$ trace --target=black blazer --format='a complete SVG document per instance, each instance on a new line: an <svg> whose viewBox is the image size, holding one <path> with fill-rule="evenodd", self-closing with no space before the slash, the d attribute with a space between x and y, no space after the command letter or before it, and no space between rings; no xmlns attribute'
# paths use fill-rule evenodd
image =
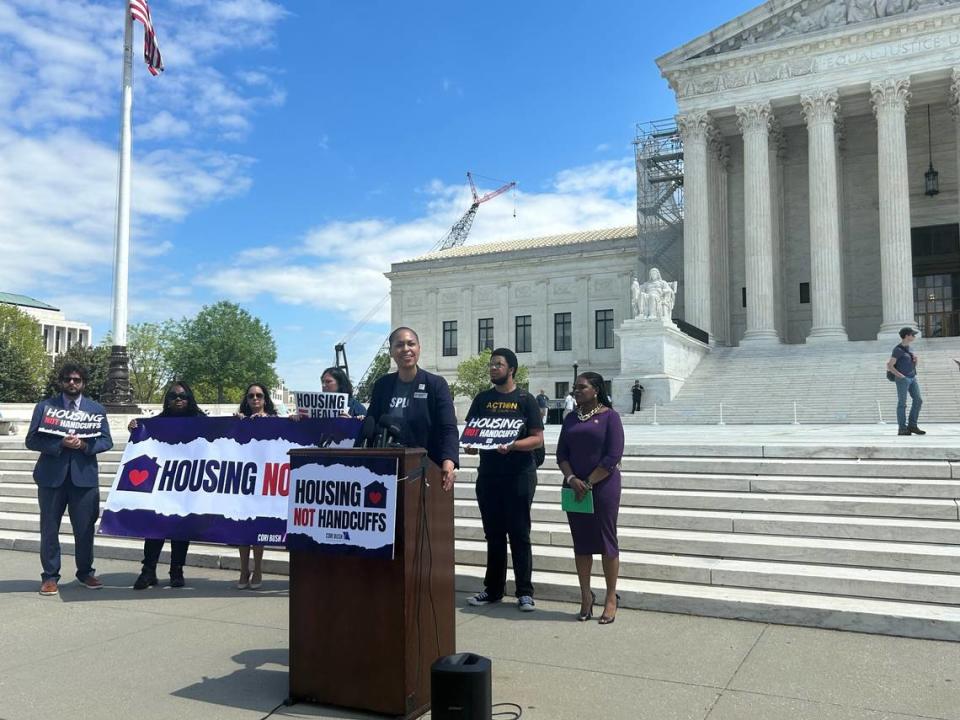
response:
<svg viewBox="0 0 960 720"><path fill-rule="evenodd" d="M414 383L414 394L403 418L404 444L409 447L425 447L430 459L438 465L444 460L450 459L459 468L459 434L454 407L447 381L442 377L418 368ZM374 385L367 414L377 420L384 415L389 415L389 405L398 376L397 371L381 377Z"/></svg>

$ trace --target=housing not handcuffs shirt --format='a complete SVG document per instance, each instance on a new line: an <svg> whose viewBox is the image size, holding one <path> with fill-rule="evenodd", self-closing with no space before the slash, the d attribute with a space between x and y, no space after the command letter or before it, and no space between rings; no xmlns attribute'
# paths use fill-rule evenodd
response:
<svg viewBox="0 0 960 720"><path fill-rule="evenodd" d="M536 399L528 392L517 389L509 393L498 392L495 387L477 394L467 415L468 419L478 416L500 417L513 419L520 418L524 420L524 426L517 439L522 439L529 436L530 431L543 429L541 414ZM481 451L478 474L489 476L511 476L536 468L532 451L515 451L503 455L495 449Z"/></svg>

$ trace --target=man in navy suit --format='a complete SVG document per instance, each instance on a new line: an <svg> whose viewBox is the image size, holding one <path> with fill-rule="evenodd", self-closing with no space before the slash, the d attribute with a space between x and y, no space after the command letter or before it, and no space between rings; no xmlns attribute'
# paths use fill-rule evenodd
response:
<svg viewBox="0 0 960 720"><path fill-rule="evenodd" d="M102 583L95 575L93 565L93 545L95 525L99 515L99 488L97 454L111 449L113 445L105 410L100 404L82 395L87 379L86 369L68 362L61 369L58 377L62 393L36 404L25 442L28 449L40 452L33 474L37 486L41 520L41 556L42 574L41 595L57 595L60 576L61 558L59 531L64 511L68 508L75 542L76 577L83 586L90 589L102 589ZM54 434L41 429L47 408L76 411L100 417L99 435L93 437L80 438L73 434Z"/></svg>

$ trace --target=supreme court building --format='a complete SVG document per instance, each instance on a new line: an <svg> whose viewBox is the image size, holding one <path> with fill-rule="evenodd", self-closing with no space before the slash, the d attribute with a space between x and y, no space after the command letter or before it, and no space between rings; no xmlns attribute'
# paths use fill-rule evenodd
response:
<svg viewBox="0 0 960 720"><path fill-rule="evenodd" d="M958 241L958 106L960 94L960 2L953 0L772 0L658 59L658 65L676 94L684 157L683 317L724 344L836 341L894 337L900 327L917 323L925 336L960 335L953 299L960 293L960 245ZM925 175L932 165L938 172L938 193L928 195Z"/></svg>
<svg viewBox="0 0 960 720"><path fill-rule="evenodd" d="M960 335L960 198L957 193L960 152L960 0L771 0L656 60L677 99L677 126L682 144L683 224L668 264L657 263L668 281L680 281L674 316L708 333L713 347L883 340L888 348L901 326L917 325L926 338ZM607 321L617 328L629 317L629 279L634 270L645 276L644 234L633 238L622 228L597 233L469 246L393 265L393 321L423 328L426 368L451 377L455 364L487 343L529 346L534 355L519 359L531 368L532 390L569 380L571 362L617 375L620 343L607 335ZM569 327L570 341L557 340Z"/></svg>

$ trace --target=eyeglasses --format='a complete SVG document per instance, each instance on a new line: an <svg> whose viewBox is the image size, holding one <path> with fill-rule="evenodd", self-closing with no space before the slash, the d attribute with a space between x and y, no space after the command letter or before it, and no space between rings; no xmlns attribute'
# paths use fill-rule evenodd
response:
<svg viewBox="0 0 960 720"><path fill-rule="evenodd" d="M257 399L261 399L265 396L261 393L248 393L247 395L247 399L250 400Z"/></svg>
<svg viewBox="0 0 960 720"><path fill-rule="evenodd" d="M64 378L62 382L65 384L72 384L70 383L78 384L83 384L83 378L76 376L72 376L70 377Z"/></svg>
<svg viewBox="0 0 960 720"><path fill-rule="evenodd" d="M167 392L166 397L169 400L188 400L190 396L186 393Z"/></svg>
<svg viewBox="0 0 960 720"><path fill-rule="evenodd" d="M500 369L508 366L503 363L491 363L488 365L489 369Z"/></svg>

